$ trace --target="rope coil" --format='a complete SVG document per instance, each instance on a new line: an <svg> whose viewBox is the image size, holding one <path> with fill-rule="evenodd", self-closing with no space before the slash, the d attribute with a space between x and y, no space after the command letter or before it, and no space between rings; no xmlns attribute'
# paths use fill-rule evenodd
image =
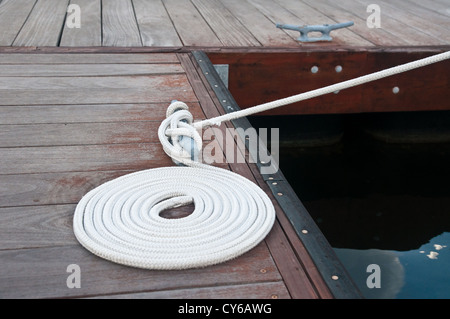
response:
<svg viewBox="0 0 450 319"><path fill-rule="evenodd" d="M164 150L175 160L190 167L165 167L141 171L123 176L99 186L85 195L76 207L73 225L76 238L86 248L93 253L105 259L124 265L148 269L182 269L202 267L224 262L239 256L253 248L267 236L275 220L275 210L269 197L255 184L242 176L227 170L192 161L190 153L181 147L178 140L183 136L199 140L197 135L186 126L192 127L192 115L184 108L175 112L169 112L169 117L160 125L159 134ZM190 204L195 204L195 209L189 216L178 219L167 219L160 216L164 210Z"/></svg>

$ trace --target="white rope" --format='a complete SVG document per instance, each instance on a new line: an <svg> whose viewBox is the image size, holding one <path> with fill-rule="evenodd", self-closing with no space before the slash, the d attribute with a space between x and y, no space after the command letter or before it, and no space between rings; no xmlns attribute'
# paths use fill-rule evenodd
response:
<svg viewBox="0 0 450 319"><path fill-rule="evenodd" d="M194 124L192 116L183 102L173 102L167 111L167 117L160 126L158 134L164 150L175 162L189 167L165 167L141 171L123 176L99 186L88 193L81 199L76 208L73 223L75 236L84 247L96 255L114 262L130 266L149 269L181 269L207 266L223 262L239 256L256 246L270 231L275 220L275 210L269 197L253 182L233 172L194 161L195 153L201 150L202 139L196 129L209 125L216 125L223 121L230 120L355 86L450 58L450 52L442 54L316 90L200 122ZM193 213L186 217L178 219L167 219L160 215L164 210L185 205L192 203L195 207Z"/></svg>
<svg viewBox="0 0 450 319"><path fill-rule="evenodd" d="M269 197L255 184L242 176L227 170L192 161L189 153L182 149L176 140L182 135L198 139L198 134L192 126L192 116L184 107L184 103L179 102L172 104L167 119L163 121L158 132L164 149L173 159L191 167L166 167L146 170L123 176L99 186L85 195L76 207L73 224L75 235L79 242L91 252L103 258L117 263L140 268L153 269L183 269L208 266L226 261L239 256L253 248L267 236L275 220L275 210ZM189 216L178 219L169 219L159 216L164 210L185 205L194 203L195 209ZM176 108L183 109L171 114Z"/></svg>
<svg viewBox="0 0 450 319"><path fill-rule="evenodd" d="M405 72L439 62L450 58L450 51L401 65L360 77L332 85L307 92L267 103L233 112L220 116L195 123L194 127L198 129L204 127L215 125L220 125L221 122L228 121L244 117L276 108L309 99L339 91L374 81L397 74Z"/></svg>
<svg viewBox="0 0 450 319"><path fill-rule="evenodd" d="M190 167L164 167L147 170L124 176L99 186L84 196L77 206L74 218L74 231L79 242L91 252L103 258L120 264L147 269L183 269L208 266L226 261L239 256L251 249L264 239L272 227L275 215L272 204L265 193L257 186L241 176L222 169L210 169ZM159 216L163 210L184 205L194 202L195 208L193 213L186 217L178 219L167 219Z"/></svg>

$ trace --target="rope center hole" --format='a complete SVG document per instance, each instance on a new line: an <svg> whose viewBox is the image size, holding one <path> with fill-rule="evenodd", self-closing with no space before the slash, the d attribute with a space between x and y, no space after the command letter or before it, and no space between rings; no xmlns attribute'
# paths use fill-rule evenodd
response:
<svg viewBox="0 0 450 319"><path fill-rule="evenodd" d="M186 204L186 205L174 208L169 208L162 211L159 215L161 217L167 219L179 219L184 218L190 216L193 212L195 208L195 206L192 202L191 204Z"/></svg>

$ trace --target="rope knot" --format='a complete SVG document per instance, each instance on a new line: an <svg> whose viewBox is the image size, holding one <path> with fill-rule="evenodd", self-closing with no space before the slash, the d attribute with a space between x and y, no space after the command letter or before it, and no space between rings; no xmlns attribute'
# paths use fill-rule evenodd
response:
<svg viewBox="0 0 450 319"><path fill-rule="evenodd" d="M202 139L199 133L193 125L193 115L188 111L188 107L185 103L178 101L172 101L166 112L166 119L161 124L158 131L158 135L161 143L166 154L171 157L175 164L179 165L183 164L187 164L193 161L198 161L198 156L202 147Z"/></svg>

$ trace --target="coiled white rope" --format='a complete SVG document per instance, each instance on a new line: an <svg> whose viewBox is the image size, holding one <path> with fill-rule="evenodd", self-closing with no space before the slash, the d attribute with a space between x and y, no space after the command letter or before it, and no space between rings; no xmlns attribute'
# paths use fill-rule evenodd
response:
<svg viewBox="0 0 450 319"><path fill-rule="evenodd" d="M191 154L180 146L178 140L180 136L191 137L198 141L199 135L192 126L192 115L187 111L185 103L177 102L170 105L168 118L160 125L159 134L164 149L174 160L190 167L166 167L146 170L123 176L99 186L85 195L76 207L73 224L76 237L81 244L93 253L103 258L117 263L140 268L153 269L182 269L207 266L223 262L239 256L253 248L267 236L275 220L275 210L269 197L255 184L242 176L227 170L192 161ZM167 219L159 215L166 209L186 205L192 203L196 206L189 216L178 219ZM177 108L182 109L172 114Z"/></svg>
<svg viewBox="0 0 450 319"><path fill-rule="evenodd" d="M203 164L195 161L195 154L201 150L202 139L196 129L241 117L372 81L450 58L450 52L438 55L316 90L200 122L194 123L186 105L181 102L172 103L168 110L167 117L160 126L158 134L164 150L177 163L189 167L166 167L146 170L123 176L99 186L88 193L81 199L76 208L73 223L75 236L84 247L96 255L114 262L134 267L150 269L182 269L208 266L232 259L250 250L263 240L272 227L275 219L275 211L270 199L256 184L233 172ZM193 203L195 207L193 213L186 217L178 219L167 219L159 216L164 210L189 204Z"/></svg>
<svg viewBox="0 0 450 319"><path fill-rule="evenodd" d="M121 177L100 186L87 194L78 204L74 218L75 235L82 245L95 254L103 258L117 263L140 268L153 269L182 269L207 266L223 262L241 255L257 245L269 232L273 224L275 215L272 204L265 193L257 186L241 176L221 169L209 169L190 167L163 167L139 172ZM166 209L188 204L193 202L195 206L193 213L186 217L178 219L167 219L160 216L161 212Z"/></svg>

